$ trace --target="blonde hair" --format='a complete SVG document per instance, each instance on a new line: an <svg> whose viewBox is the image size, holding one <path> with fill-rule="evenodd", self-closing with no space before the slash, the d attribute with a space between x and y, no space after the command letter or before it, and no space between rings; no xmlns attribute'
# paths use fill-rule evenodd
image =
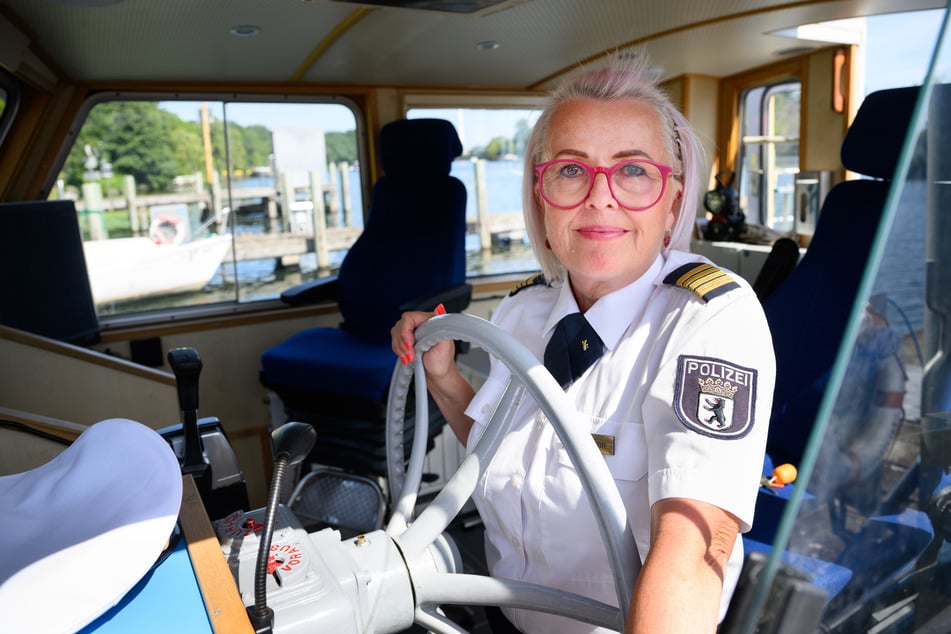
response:
<svg viewBox="0 0 951 634"><path fill-rule="evenodd" d="M682 183L683 189L671 234L670 249L688 250L702 188L702 174L706 161L703 148L688 122L658 85L647 55L642 48L631 55L617 56L607 67L577 72L569 76L551 92L544 110L536 123L526 148L523 184L523 212L526 227L535 256L545 277L549 282L563 280L566 274L564 267L551 250L545 247L545 233L541 211L535 195L535 165L546 160L546 144L552 116L562 104L574 99L592 99L602 101L637 100L651 107L657 114L662 124L666 150L673 169L672 177Z"/></svg>

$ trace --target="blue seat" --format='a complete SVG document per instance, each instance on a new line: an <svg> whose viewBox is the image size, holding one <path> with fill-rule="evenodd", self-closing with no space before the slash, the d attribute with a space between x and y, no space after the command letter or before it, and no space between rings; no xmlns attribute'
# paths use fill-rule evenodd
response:
<svg viewBox="0 0 951 634"><path fill-rule="evenodd" d="M397 358L390 348L390 329L407 309L432 310L441 302L449 312L464 310L471 298L471 287L466 282L465 247L467 192L462 182L450 175L451 163L463 150L453 124L439 119L396 120L382 127L378 144L384 175L374 184L365 229L344 258L338 275L289 289L282 294L283 301L293 304L336 299L342 318L339 328L319 327L302 331L262 353L260 381L283 401L287 420L307 422L316 427L317 443L311 457L314 462L366 474L385 475L386 467L383 429L388 388ZM435 414L429 423L431 440L441 430L443 420ZM415 422L407 419L406 436L411 439Z"/></svg>
<svg viewBox="0 0 951 634"><path fill-rule="evenodd" d="M798 265L789 275L762 303L771 329L777 362L777 372L767 449L776 464L787 462L798 464L806 447L857 293L879 225L885 202L918 95L918 87L878 91L866 97L844 139L841 151L842 164L847 169L871 178L840 182L830 190L820 210L813 239Z"/></svg>
<svg viewBox="0 0 951 634"><path fill-rule="evenodd" d="M797 266L762 302L771 329L778 366L763 475L771 475L773 465L788 462L799 466L812 434L818 412L865 271L920 89L912 87L880 91L866 96L842 144L841 159L845 168L870 178L844 181L832 188L822 205L812 242ZM868 557L868 548L876 547L888 551L887 543L913 545L914 553L907 553L908 548L891 549L909 561L931 540L930 530L923 529L922 517L868 517L865 532L852 536L844 552L830 563L791 552L783 553L788 562L809 570L813 584L822 588L832 597L841 591L846 582L864 584L869 578L860 573L862 557ZM758 498L752 530L743 538L749 552L761 551L774 541L775 533L788 500L790 486L774 493L763 489ZM805 485L810 494L821 490L822 494L805 495L800 515L811 506L849 496L849 491L826 491L818 475ZM837 425L834 414L828 425ZM880 559L875 567L885 568Z"/></svg>

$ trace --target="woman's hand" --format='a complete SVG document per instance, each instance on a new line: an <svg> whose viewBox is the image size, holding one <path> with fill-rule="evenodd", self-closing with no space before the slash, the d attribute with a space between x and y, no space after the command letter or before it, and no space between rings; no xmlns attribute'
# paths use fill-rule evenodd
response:
<svg viewBox="0 0 951 634"><path fill-rule="evenodd" d="M392 348L404 365L413 361L415 354L415 329L420 325L435 316L446 313L441 303L434 312L410 311L403 313L401 318L391 330ZM423 355L423 364L428 376L436 378L444 376L449 373L454 364L454 343L450 340L437 343Z"/></svg>
<svg viewBox="0 0 951 634"><path fill-rule="evenodd" d="M455 348L453 340L445 340L438 343L424 353L422 361L426 373L427 387L434 400L451 428L464 447L472 424L472 419L465 415L465 410L475 394L470 384L463 378L455 364ZM404 365L414 360L415 331L417 327L434 316L446 313L441 303L434 312L410 311L403 313L402 317L391 330L392 348Z"/></svg>

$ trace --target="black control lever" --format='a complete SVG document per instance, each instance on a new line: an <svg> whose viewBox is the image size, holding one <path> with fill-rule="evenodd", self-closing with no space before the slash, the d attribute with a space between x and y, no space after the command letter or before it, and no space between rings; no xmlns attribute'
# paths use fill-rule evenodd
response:
<svg viewBox="0 0 951 634"><path fill-rule="evenodd" d="M273 611L266 605L266 591L267 571L271 542L283 477L288 466L304 459L311 451L316 441L316 433L311 425L298 422L288 422L272 432L271 438L274 455L274 466L265 515L264 526L260 539L256 563L254 583L255 604L248 607L248 613L256 634L263 634L273 631Z"/></svg>
<svg viewBox="0 0 951 634"><path fill-rule="evenodd" d="M192 474L196 481L208 475L210 468L204 454L203 446L197 422L198 418L197 414L199 398L198 381L203 365L196 349L186 347L169 350L167 356L168 362L176 378L179 404L182 412L184 441L182 464L182 474Z"/></svg>

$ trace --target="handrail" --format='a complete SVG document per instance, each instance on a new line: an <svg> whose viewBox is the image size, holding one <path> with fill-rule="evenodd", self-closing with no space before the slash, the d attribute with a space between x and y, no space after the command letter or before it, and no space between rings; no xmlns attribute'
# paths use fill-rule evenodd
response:
<svg viewBox="0 0 951 634"><path fill-rule="evenodd" d="M176 384L174 375L169 372L158 370L141 365L94 350L77 346L6 326L0 325L0 338L5 340L43 350L114 370L134 375L161 383L174 386Z"/></svg>
<svg viewBox="0 0 951 634"><path fill-rule="evenodd" d="M58 439L71 442L75 440L82 432L86 430L88 426L73 422L0 406L0 419L21 424L34 430L53 436Z"/></svg>

